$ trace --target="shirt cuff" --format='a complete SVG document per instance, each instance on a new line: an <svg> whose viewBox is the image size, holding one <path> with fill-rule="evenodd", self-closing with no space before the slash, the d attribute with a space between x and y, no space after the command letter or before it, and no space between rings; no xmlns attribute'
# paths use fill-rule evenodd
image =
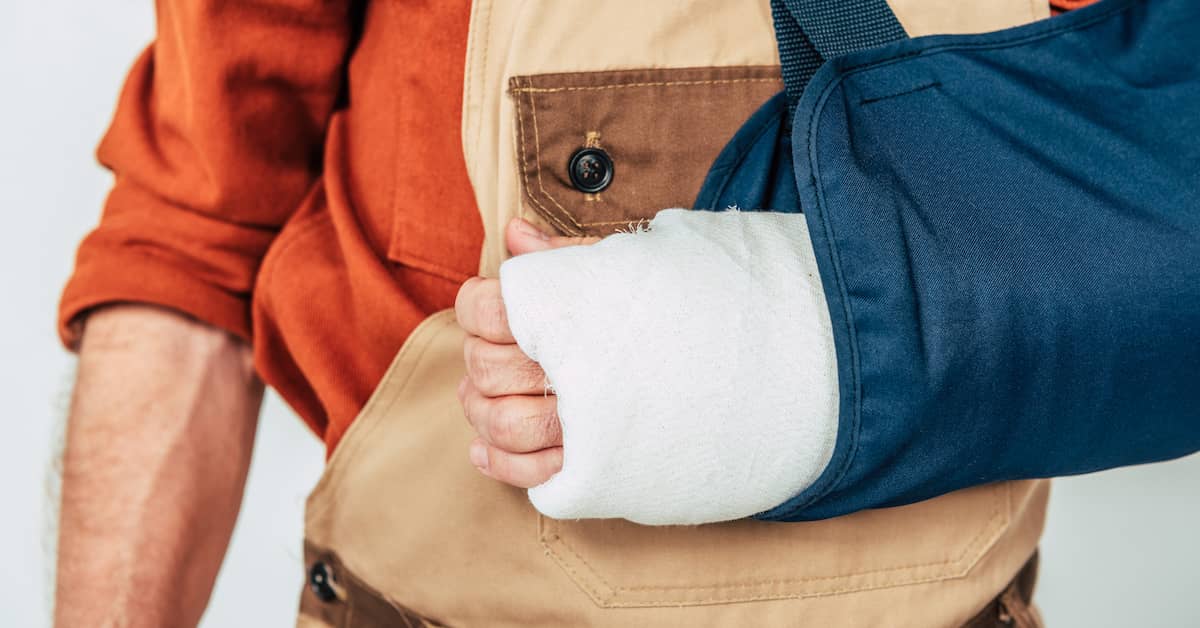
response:
<svg viewBox="0 0 1200 628"><path fill-rule="evenodd" d="M66 285L59 304L58 333L63 344L68 350L77 351L81 339L86 313L98 307L120 303L140 303L160 306L174 310L226 331L248 342L251 335L248 294L230 292L200 278L194 270L183 267L164 257L147 252L118 247L93 250L85 240L73 274Z"/></svg>

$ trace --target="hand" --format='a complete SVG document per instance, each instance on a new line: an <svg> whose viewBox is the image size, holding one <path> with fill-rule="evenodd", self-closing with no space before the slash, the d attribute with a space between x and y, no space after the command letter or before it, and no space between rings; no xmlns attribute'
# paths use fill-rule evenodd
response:
<svg viewBox="0 0 1200 628"><path fill-rule="evenodd" d="M710 212L673 209L660 211L646 228L608 237L594 246L574 246L508 259L499 270L507 324L531 359L538 362L555 386L561 441L561 469L527 491L531 503L542 514L555 519L622 518L645 525L699 524L743 518L777 507L806 490L823 472L834 451L839 420L836 360L830 319L804 216L767 212Z"/></svg>
<svg viewBox="0 0 1200 628"><path fill-rule="evenodd" d="M476 277L463 283L456 300L456 314L459 323L469 335L463 345L467 373L457 391L467 419L478 434L469 449L469 459L484 475L514 486L528 488L543 483L560 470L562 463L562 437L557 411L557 400L550 389L542 368L526 356L517 345L509 328L499 280ZM506 243L513 255L592 243L598 239L548 236L526 221L515 219L506 228Z"/></svg>

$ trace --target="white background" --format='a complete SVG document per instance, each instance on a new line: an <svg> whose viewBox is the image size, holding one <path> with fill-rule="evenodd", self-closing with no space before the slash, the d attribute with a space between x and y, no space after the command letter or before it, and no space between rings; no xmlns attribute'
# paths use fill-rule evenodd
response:
<svg viewBox="0 0 1200 628"><path fill-rule="evenodd" d="M154 33L150 0L75 1L51 0L6 0L0 4L0 366L0 392L4 394L3 431L0 440L0 590L0 627L47 627L52 599L53 466L73 361L57 344L54 329L56 301L70 269L75 244L96 220L110 177L93 162L93 149L107 123L125 70ZM1200 627L1200 455L1185 460L1057 481L1052 498L1038 599L1051 628L1083 626ZM302 576L300 560L301 516L304 496L319 474L323 456L320 444L273 395L267 400L241 518L203 626L291 626Z"/></svg>

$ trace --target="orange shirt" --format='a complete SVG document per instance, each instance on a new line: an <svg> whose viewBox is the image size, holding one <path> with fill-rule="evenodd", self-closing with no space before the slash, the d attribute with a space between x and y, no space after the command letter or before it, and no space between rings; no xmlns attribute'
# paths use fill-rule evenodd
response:
<svg viewBox="0 0 1200 628"><path fill-rule="evenodd" d="M98 156L116 175L100 224L82 243L60 306L60 335L68 348L78 345L80 313L111 302L146 302L173 308L252 341L259 374L290 403L332 451L411 330L429 313L452 306L459 283L476 272L483 234L467 177L460 139L463 76L469 12L469 0L421 1L296 0L247 3L193 3L159 0L157 41L134 64ZM1091 0L1052 0L1056 8L1074 8Z"/></svg>
<svg viewBox="0 0 1200 628"><path fill-rule="evenodd" d="M452 306L459 283L476 272L483 233L460 146L460 117L469 2L405 0L365 3L321 0L257 3L190 3L158 1L158 37L133 66L97 156L116 176L99 226L84 239L60 305L60 337L69 348L79 343L79 314L110 302L142 302L165 305L252 341L258 369L332 450L413 328L429 313Z"/></svg>

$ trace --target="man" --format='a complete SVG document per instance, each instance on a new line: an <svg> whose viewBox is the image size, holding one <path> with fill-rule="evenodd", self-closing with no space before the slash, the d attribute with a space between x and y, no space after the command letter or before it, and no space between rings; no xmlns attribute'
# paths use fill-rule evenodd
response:
<svg viewBox="0 0 1200 628"><path fill-rule="evenodd" d="M869 383L879 353L846 351L844 297L830 288L829 237L794 215L672 212L712 189L726 142L780 89L776 30L789 90L798 86L783 27L792 3L730 3L393 3L159 4L159 37L134 68L99 156L118 175L100 226L84 243L61 309L63 341L81 353L65 461L57 616L59 624L188 625L201 614L237 512L263 380L277 389L328 445L330 464L308 503L303 625L795 625L1038 625L1030 600L1047 489L1042 470L971 448L1004 432L977 386L962 391L979 404L978 434L927 428L945 417L872 423L898 432L880 440L846 422L850 416L919 417L908 405L934 394L950 405L963 402L927 373L879 370L906 394L869 385L866 411L845 412L858 398L848 373ZM890 3L908 35L997 30L1043 19L1049 7L1025 2L910 0ZM868 83L849 108L953 86L949 74ZM997 382L996 397L1026 398L982 355L965 363ZM883 337L903 339L915 316L893 310ZM1180 431L1174 449L1156 448L1152 456L1180 455L1194 444ZM1094 460L1068 456L1056 472L1080 472ZM959 334L962 318L935 317L932 326ZM942 457L928 455L929 441L961 442ZM946 263L955 249L913 263ZM822 215L805 186L805 212ZM791 101L798 123L812 112ZM1108 454L1108 439L1096 437L1094 451ZM889 12L881 34L899 30ZM858 324L866 348L874 330Z"/></svg>

